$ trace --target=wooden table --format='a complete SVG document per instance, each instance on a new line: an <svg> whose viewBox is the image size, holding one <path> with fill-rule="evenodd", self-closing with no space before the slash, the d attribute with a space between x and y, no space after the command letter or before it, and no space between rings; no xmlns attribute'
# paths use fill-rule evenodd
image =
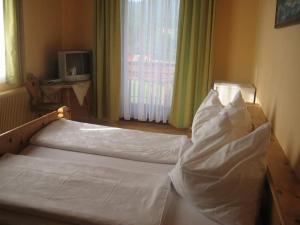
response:
<svg viewBox="0 0 300 225"><path fill-rule="evenodd" d="M90 101L89 90L91 86L91 81L89 80L87 81L64 82L62 82L51 84L47 84L41 85L41 88L44 95L44 101L53 102L60 102L72 108L72 113L74 114L75 112L75 119L76 117L76 112L81 111L79 110L85 109L87 116L91 115L90 114ZM73 99L77 99L77 101L76 100L74 101ZM77 105L76 102L78 103Z"/></svg>

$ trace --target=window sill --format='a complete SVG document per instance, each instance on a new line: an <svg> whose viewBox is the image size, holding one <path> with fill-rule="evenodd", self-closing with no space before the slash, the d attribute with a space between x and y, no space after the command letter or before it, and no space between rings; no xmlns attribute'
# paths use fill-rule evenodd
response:
<svg viewBox="0 0 300 225"><path fill-rule="evenodd" d="M12 89L19 87L17 86L19 85L14 85L2 83L0 83L0 92L6 91Z"/></svg>

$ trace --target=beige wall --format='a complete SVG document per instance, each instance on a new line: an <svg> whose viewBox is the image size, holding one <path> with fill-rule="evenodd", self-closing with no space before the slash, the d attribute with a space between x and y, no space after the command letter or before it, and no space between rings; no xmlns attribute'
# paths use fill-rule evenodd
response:
<svg viewBox="0 0 300 225"><path fill-rule="evenodd" d="M62 31L63 48L67 50L78 49L92 49L93 45L93 21L94 11L93 6L94 0L63 0L63 33Z"/></svg>
<svg viewBox="0 0 300 225"><path fill-rule="evenodd" d="M62 4L61 0L23 0L23 37L24 43L23 42L24 53L24 74L33 73L39 76L50 77L57 73L57 50L62 49L62 41L61 37L62 27Z"/></svg>
<svg viewBox="0 0 300 225"><path fill-rule="evenodd" d="M53 78L58 75L57 62L57 51L64 49L69 50L88 49L92 49L93 45L93 0L23 0L23 22L24 74L31 73L44 78Z"/></svg>
<svg viewBox="0 0 300 225"><path fill-rule="evenodd" d="M214 53L214 70L213 74L215 80L221 80L238 82L251 83L253 82L254 74L255 48L255 36L257 20L257 14L258 0L216 0L215 32Z"/></svg>
<svg viewBox="0 0 300 225"><path fill-rule="evenodd" d="M300 179L300 90L299 86L300 82L300 24L286 27L278 29L274 29L274 20L275 16L276 0L262 0L259 6L259 22L257 36L257 60L255 68L256 74L255 83L257 87L258 100L261 104L264 111L273 125L274 132L283 148L286 152L288 157L298 176Z"/></svg>

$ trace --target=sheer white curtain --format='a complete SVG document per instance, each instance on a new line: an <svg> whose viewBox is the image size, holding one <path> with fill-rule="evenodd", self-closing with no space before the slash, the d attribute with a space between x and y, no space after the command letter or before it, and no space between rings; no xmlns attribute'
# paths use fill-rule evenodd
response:
<svg viewBox="0 0 300 225"><path fill-rule="evenodd" d="M4 18L3 11L3 0L0 0L0 83L4 83L5 81L6 73L6 69L5 64L6 66L5 59L5 45L4 28L4 21L3 16Z"/></svg>
<svg viewBox="0 0 300 225"><path fill-rule="evenodd" d="M128 119L132 118L145 121L167 122L171 106L173 89L175 67L177 40L177 31L179 11L179 4L180 0L124 0L122 3L122 74L121 117Z"/></svg>

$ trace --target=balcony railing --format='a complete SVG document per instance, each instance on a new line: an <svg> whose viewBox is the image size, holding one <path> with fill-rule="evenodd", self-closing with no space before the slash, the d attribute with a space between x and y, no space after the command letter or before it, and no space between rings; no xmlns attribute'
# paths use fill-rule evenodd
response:
<svg viewBox="0 0 300 225"><path fill-rule="evenodd" d="M140 95L141 90L144 97L144 104L152 104L149 102L156 98L155 103L161 105L165 105L165 101L170 102L172 97L174 79L175 67L175 63L173 62L156 61L144 62L128 61L128 75L130 95L131 103L137 103ZM149 97L151 94L151 98Z"/></svg>

